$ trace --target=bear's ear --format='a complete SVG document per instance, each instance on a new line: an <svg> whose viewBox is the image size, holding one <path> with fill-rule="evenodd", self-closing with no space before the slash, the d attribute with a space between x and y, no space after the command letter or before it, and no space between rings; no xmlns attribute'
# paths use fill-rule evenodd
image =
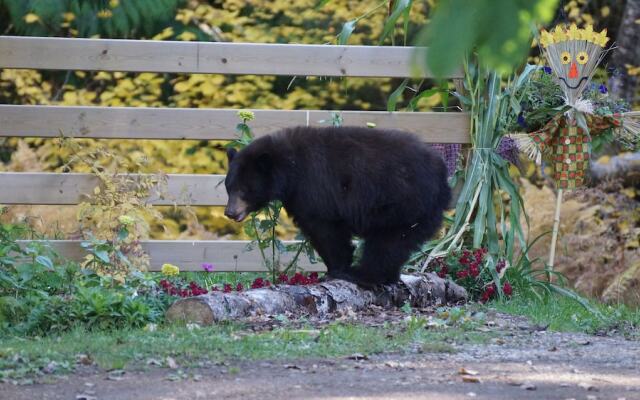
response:
<svg viewBox="0 0 640 400"><path fill-rule="evenodd" d="M237 151L235 148L231 147L227 148L227 154L228 162L231 163L234 157L237 153Z"/></svg>

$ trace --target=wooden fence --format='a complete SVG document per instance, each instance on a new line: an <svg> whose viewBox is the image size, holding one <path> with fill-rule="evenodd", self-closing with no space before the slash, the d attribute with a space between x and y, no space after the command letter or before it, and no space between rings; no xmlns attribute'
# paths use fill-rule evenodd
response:
<svg viewBox="0 0 640 400"><path fill-rule="evenodd" d="M416 74L416 68L412 66L414 48L400 47L256 44L250 43L216 43L21 37L0 36L0 68L142 72L240 74L303 76L373 77L410 77ZM228 140L234 138L237 110L217 109L74 107L21 105L0 105L0 137L57 137L61 133L78 138L196 140ZM245 251L247 241L186 241L148 240L142 245L151 257L151 270L159 270L163 263L177 264L184 270L200 271L202 263L213 263L218 271L265 271L259 251ZM0 204L65 205L76 204L98 184L93 175L80 173L4 172L0 174ZM469 118L467 114L454 112L424 113L346 111L341 113L345 125L362 125L371 121L379 127L391 127L414 132L430 143L469 143ZM223 206L227 199L224 185L217 185L225 177L221 175L169 174L167 196L171 201L155 198L148 199L153 205L184 204L204 206ZM319 125L321 120L330 120L332 111L318 110L253 110L256 116L252 126L257 136L285 127L299 125ZM52 240L51 245L65 257L81 259L84 253L78 240ZM308 271L323 271L323 264L311 264L301 257L299 266ZM428 71L424 68L417 71L420 77L430 77ZM451 78L461 78L461 73L453 73Z"/></svg>

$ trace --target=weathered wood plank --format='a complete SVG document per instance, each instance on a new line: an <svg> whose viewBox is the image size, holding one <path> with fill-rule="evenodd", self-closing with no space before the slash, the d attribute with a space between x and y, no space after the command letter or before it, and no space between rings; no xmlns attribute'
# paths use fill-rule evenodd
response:
<svg viewBox="0 0 640 400"><path fill-rule="evenodd" d="M10 205L15 204L68 205L77 204L86 199L88 194L92 194L94 189L98 184L96 177L90 174L78 173L44 173L22 172L1 172L0 177L0 204ZM225 205L227 201L226 189L223 183L224 175L184 174L169 174L166 189L165 198L151 197L149 200L152 205L171 205L220 206ZM138 176L132 173L132 177Z"/></svg>
<svg viewBox="0 0 640 400"><path fill-rule="evenodd" d="M275 75L387 77L432 77L431 73L425 68L413 64L415 50L422 54L414 59L426 60L425 48L377 46L353 46L201 42L57 38L0 36L0 68L19 68L73 70L92 70L146 72L205 73ZM460 70L449 76L455 78L463 77Z"/></svg>
<svg viewBox="0 0 640 400"><path fill-rule="evenodd" d="M230 140L236 137L235 127L238 123L237 110L225 109L144 108L109 107L20 106L16 105L0 105L0 136L35 137L56 137L62 134L79 138L140 139L188 139L207 140L211 139ZM378 128L391 128L405 130L420 135L427 143L469 143L469 114L456 112L430 112L418 113L402 112L392 113L386 112L342 111L344 125L364 126L368 122L374 122ZM258 136L270 133L283 128L298 125L329 125L333 111L313 110L252 110L257 117L250 124Z"/></svg>
<svg viewBox="0 0 640 400"><path fill-rule="evenodd" d="M209 241L156 240L142 241L142 248L149 254L151 263L150 271L159 271L164 263L169 263L179 266L182 271L202 271L202 263L212 263L216 272L262 272L267 271L263 264L259 250L255 249L249 251L245 250L249 241L229 240ZM87 253L80 245L81 241L73 240L53 240L47 242L64 258L78 261L82 260ZM326 267L321 263L312 264L305 255L301 255L297 264L299 268L308 271L325 271ZM290 252L281 257L281 262L285 265L290 262L294 254ZM284 241L287 245L299 242L293 241ZM21 241L22 246L29 241Z"/></svg>

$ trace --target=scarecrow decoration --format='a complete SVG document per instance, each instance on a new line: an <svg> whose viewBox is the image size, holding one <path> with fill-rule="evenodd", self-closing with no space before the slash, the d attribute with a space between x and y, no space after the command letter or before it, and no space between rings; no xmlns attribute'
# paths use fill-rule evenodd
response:
<svg viewBox="0 0 640 400"><path fill-rule="evenodd" d="M558 26L551 32L542 29L539 41L542 47L542 51L564 95L566 105L539 131L512 135L523 152L540 164L544 156L553 168L553 176L558 192L549 262L549 267L553 268L559 221L559 213L563 190L582 186L588 172L591 150L592 137L609 133L613 133L610 137L634 145L639 141L640 123L640 113L636 112L617 114L599 115L595 113L593 104L581 95L589 84L599 64L606 54L605 47L609 39L606 29L601 32L594 32L591 25L579 30L573 23L569 28Z"/></svg>

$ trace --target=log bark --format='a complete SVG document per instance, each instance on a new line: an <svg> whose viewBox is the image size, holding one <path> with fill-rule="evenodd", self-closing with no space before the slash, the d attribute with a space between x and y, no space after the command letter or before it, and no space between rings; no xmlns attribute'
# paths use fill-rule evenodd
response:
<svg viewBox="0 0 640 400"><path fill-rule="evenodd" d="M603 181L609 180L620 179L623 185L628 187L633 186L640 186L640 152L623 154L611 157L606 163L596 162L592 163L590 167L590 176L589 185L594 186Z"/></svg>
<svg viewBox="0 0 640 400"><path fill-rule="evenodd" d="M204 295L177 300L166 312L166 319L170 322L182 322L209 325L225 321L260 315L274 315L287 313L322 316L350 309L356 311L364 309L372 305L388 308L401 306L408 301L414 307L423 308L428 306L467 301L467 294L464 288L450 281L443 279L432 273L414 275L402 275L399 283L385 286L375 291L363 289L352 283L342 280L333 280L313 285L302 286L278 285L267 288L254 289L238 293L230 293L214 292Z"/></svg>

